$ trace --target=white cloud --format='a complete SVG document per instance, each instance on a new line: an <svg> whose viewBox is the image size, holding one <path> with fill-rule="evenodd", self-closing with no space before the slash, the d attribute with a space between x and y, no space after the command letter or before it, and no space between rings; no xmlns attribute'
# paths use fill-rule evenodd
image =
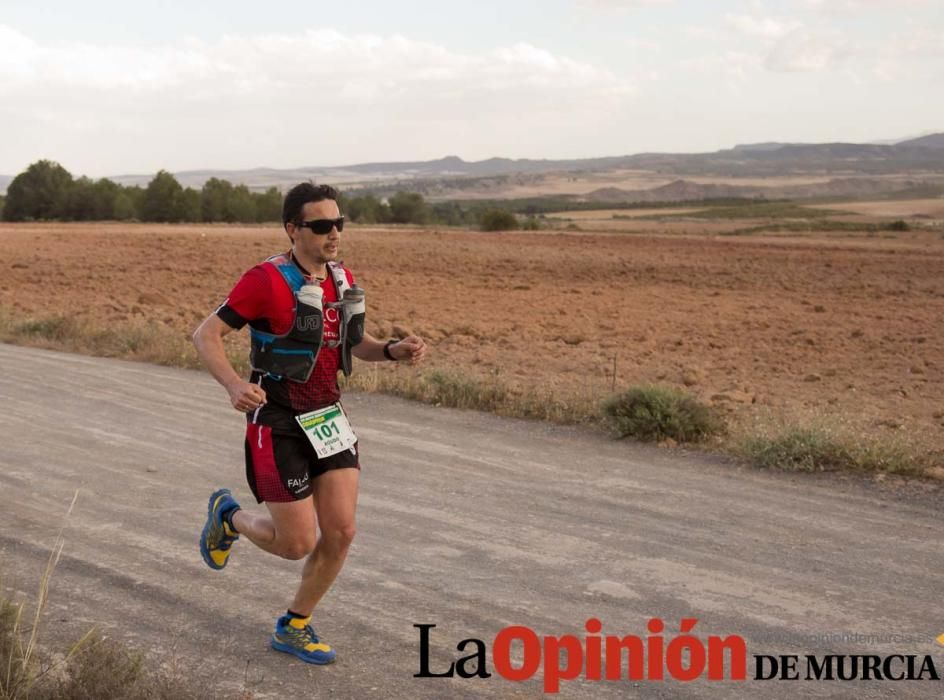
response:
<svg viewBox="0 0 944 700"><path fill-rule="evenodd" d="M814 31L797 29L779 39L766 58L765 64L771 71L796 72L819 71L833 67L845 60L854 52L852 47L838 32Z"/></svg>
<svg viewBox="0 0 944 700"><path fill-rule="evenodd" d="M626 83L609 71L523 43L476 55L455 53L437 45L410 40L402 36L346 35L332 29L308 31L300 35L228 36L211 43L192 39L179 45L155 48L103 47L77 43L45 47L0 25L0 77L16 79L18 86L67 86L118 90L161 91L183 86L212 85L215 93L241 94L247 90L311 92L313 88L343 87L349 81L399 89L412 85L428 85L450 81L464 81L472 89L510 88L529 84L556 84L563 88L615 91L628 88ZM0 90L8 90L12 85L5 79Z"/></svg>
<svg viewBox="0 0 944 700"><path fill-rule="evenodd" d="M718 38L722 35L718 30L712 27L707 27L703 25L685 25L682 29L683 34L687 37L695 39Z"/></svg>
<svg viewBox="0 0 944 700"><path fill-rule="evenodd" d="M920 69L926 69L936 65L944 69L944 31L935 31L924 28L918 28L906 32L893 34L881 42L873 45L862 51L866 69L875 79L885 82L899 81L914 75Z"/></svg>
<svg viewBox="0 0 944 700"><path fill-rule="evenodd" d="M756 72L761 68L761 60L754 54L730 50L723 53L683 60L680 64L687 73L692 71L715 77L719 76L737 82L743 81Z"/></svg>
<svg viewBox="0 0 944 700"><path fill-rule="evenodd" d="M552 143L556 129L562 139L598 122L634 93L636 81L524 42L480 53L464 53L397 35L351 35L327 28L294 34L226 37L213 41L191 39L160 47L98 46L87 43L43 43L0 24L0 132L5 133L5 150L21 163L49 155L48 147L77 152L82 141L107 140L101 156L118 162L132 152L150 152L147 162L177 167L225 166L214 153L226 148L230 165L273 163L343 163L381 151L431 157L468 146L464 152L490 156L530 137L537 122L544 126L541 137ZM352 141L365 152L360 156L348 155ZM130 167L101 165L106 173ZM298 148L299 155L284 155L287 148Z"/></svg>
<svg viewBox="0 0 944 700"><path fill-rule="evenodd" d="M930 58L939 58L944 57L944 29L932 30L925 28L917 28L910 31L906 34L899 34L892 37L889 41L884 43L882 48L884 52L908 56Z"/></svg>
<svg viewBox="0 0 944 700"><path fill-rule="evenodd" d="M658 51L663 47L659 42L647 39L636 37L629 37L622 43L626 48L637 49L642 51L653 52Z"/></svg>
<svg viewBox="0 0 944 700"><path fill-rule="evenodd" d="M725 18L725 23L745 35L770 39L777 39L799 28L801 24L796 21L780 19L769 17L757 17L749 15L739 15L727 14Z"/></svg>
<svg viewBox="0 0 944 700"><path fill-rule="evenodd" d="M611 9L626 9L643 6L664 5L673 4L676 0L578 0L579 4L591 7L597 7Z"/></svg>
<svg viewBox="0 0 944 700"><path fill-rule="evenodd" d="M827 13L836 14L845 14L872 9L888 9L897 10L905 6L917 7L939 2L939 0L794 0L800 5Z"/></svg>

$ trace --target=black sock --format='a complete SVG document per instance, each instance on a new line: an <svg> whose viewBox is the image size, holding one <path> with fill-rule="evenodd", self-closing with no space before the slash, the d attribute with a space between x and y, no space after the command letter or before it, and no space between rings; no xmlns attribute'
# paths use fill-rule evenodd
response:
<svg viewBox="0 0 944 700"><path fill-rule="evenodd" d="M310 617L309 615L303 615L295 612L290 609L287 610L287 615L292 618L299 619L304 619Z"/></svg>
<svg viewBox="0 0 944 700"><path fill-rule="evenodd" d="M241 508L237 507L233 507L226 511L222 514L222 518L229 527L232 532L238 534L238 531L234 524L232 519L235 514Z"/></svg>

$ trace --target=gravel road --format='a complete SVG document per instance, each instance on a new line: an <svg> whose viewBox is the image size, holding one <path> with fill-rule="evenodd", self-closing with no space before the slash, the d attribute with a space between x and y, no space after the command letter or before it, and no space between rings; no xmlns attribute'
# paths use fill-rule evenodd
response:
<svg viewBox="0 0 944 700"><path fill-rule="evenodd" d="M246 506L255 507L243 475L242 419L229 406L225 393L204 373L0 345L0 391L6 406L0 418L0 583L6 596L32 596L73 494L78 492L44 618L58 639L76 639L92 625L148 654L149 664L176 669L210 697L303 697L346 698L541 697L542 675L517 684L495 675L490 648L497 632L510 625L525 625L540 635L586 634L583 623L594 616L603 622L603 634L647 636L646 623L655 616L665 621L667 645L684 617L698 618L695 636L740 634L746 641L752 678L755 654L929 654L944 676L944 647L933 640L944 631L941 597L944 568L941 491L933 485L891 487L859 479L757 472L714 458L650 448L575 429L426 406L377 395L352 395L344 402L362 441L363 465L358 531L347 565L315 617L319 633L339 650L337 664L313 668L267 648L271 625L290 600L301 563L278 560L241 540L224 572L206 568L196 547L210 491L228 485ZM699 681L564 681L561 698L638 697L940 697L942 682ZM460 639L479 638L488 646L488 679L413 678L419 669L419 633L413 624L432 624L430 662L433 672L448 668Z"/></svg>

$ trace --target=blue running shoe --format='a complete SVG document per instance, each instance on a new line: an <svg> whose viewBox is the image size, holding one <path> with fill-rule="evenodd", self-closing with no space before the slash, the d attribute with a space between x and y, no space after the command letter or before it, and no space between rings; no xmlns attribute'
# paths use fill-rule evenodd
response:
<svg viewBox="0 0 944 700"><path fill-rule="evenodd" d="M208 517L200 539L200 550L203 558L207 565L213 569L220 570L226 566L232 545L239 538L238 534L231 530L223 517L225 513L239 506L228 489L219 489L211 495L208 504Z"/></svg>
<svg viewBox="0 0 944 700"><path fill-rule="evenodd" d="M273 649L294 655L306 662L320 665L332 663L336 657L335 651L328 645L321 642L309 623L311 618L294 618L288 615L284 615L278 619L271 640L271 645Z"/></svg>

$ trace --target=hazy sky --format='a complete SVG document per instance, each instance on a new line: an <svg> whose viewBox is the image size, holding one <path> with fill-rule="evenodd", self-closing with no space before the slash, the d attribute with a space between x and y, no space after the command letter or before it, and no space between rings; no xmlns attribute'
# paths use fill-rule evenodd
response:
<svg viewBox="0 0 944 700"><path fill-rule="evenodd" d="M284 167L435 158L454 153L470 161L495 156L543 158L590 157L652 151L707 151L755 141L873 141L944 130L944 0L483 0L461 3L426 0L312 1L156 0L146 3L105 0L1 0L0 5L0 173L15 174L40 157L57 160L75 174L102 175L202 168Z"/></svg>

